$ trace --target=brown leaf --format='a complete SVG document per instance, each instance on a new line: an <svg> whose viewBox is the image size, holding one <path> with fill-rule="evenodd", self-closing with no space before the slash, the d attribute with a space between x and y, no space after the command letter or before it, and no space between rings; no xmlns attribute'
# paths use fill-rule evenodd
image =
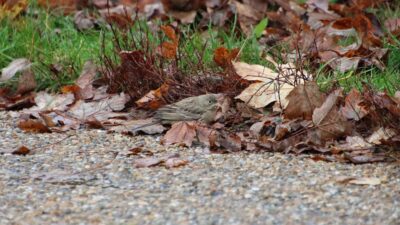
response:
<svg viewBox="0 0 400 225"><path fill-rule="evenodd" d="M339 99L342 95L342 90L338 89L330 94L322 105L321 107L315 109L312 116L312 120L317 129L316 134L319 141L324 142L330 140L334 140L347 134L349 134L351 125L346 120L339 111L337 104Z"/></svg>
<svg viewBox="0 0 400 225"><path fill-rule="evenodd" d="M77 101L69 110L69 113L76 118L80 120L84 121L92 117L96 119L101 122L110 118L122 116L126 115L126 113L115 113L124 109L125 105L128 101L130 97L122 93L118 95L113 95L107 98L105 98L99 101L85 102L81 100Z"/></svg>
<svg viewBox="0 0 400 225"><path fill-rule="evenodd" d="M170 168L183 166L187 164L188 162L189 161L180 158L179 154L171 154L171 155L160 157L147 157L135 160L134 164L136 168L143 168L156 166L161 165L165 166L166 168Z"/></svg>
<svg viewBox="0 0 400 225"><path fill-rule="evenodd" d="M13 154L18 155L26 155L30 153L31 151L30 149L25 146L21 146L19 147L15 150L11 153Z"/></svg>
<svg viewBox="0 0 400 225"><path fill-rule="evenodd" d="M168 42L168 41L163 42L160 47L161 53L162 56L168 59L175 59L177 53L179 41L179 37L176 34L174 30L171 26L161 26L160 28L164 33L171 41Z"/></svg>
<svg viewBox="0 0 400 225"><path fill-rule="evenodd" d="M7 154L22 155L26 155L30 153L31 151L30 149L25 146L21 146L16 149L0 149L0 154Z"/></svg>
<svg viewBox="0 0 400 225"><path fill-rule="evenodd" d="M31 70L25 70L19 78L18 85L18 87L16 93L19 94L23 95L32 91L37 87L37 85L34 74L33 73Z"/></svg>
<svg viewBox="0 0 400 225"><path fill-rule="evenodd" d="M345 106L341 107L340 111L341 111L344 116L348 119L352 119L356 121L358 121L364 117L369 114L370 109L370 105L366 103L359 91L357 89L353 88L348 94L345 99Z"/></svg>
<svg viewBox="0 0 400 225"><path fill-rule="evenodd" d="M160 164L165 161L165 158L161 158L147 157L148 158L143 158L135 160L134 162L134 166L137 168L144 168L149 167L156 166Z"/></svg>
<svg viewBox="0 0 400 225"><path fill-rule="evenodd" d="M50 111L52 112L46 111L48 112L39 113L40 116L48 127L53 131L57 131L61 132L73 129L75 130L80 128L81 123L82 122L70 116L67 113L58 111Z"/></svg>
<svg viewBox="0 0 400 225"><path fill-rule="evenodd" d="M147 134L158 134L162 133L165 129L161 124L157 123L152 119L150 118L151 119L133 120L127 121L122 124L121 125L110 128L110 131L125 133L131 133L134 135L139 131L143 132Z"/></svg>
<svg viewBox="0 0 400 225"><path fill-rule="evenodd" d="M40 92L35 95L34 101L37 105L28 109L24 109L24 110L20 112L24 114L29 114L37 118L39 118L39 112L56 110L59 111L64 111L68 109L70 104L74 103L74 96L75 95L71 94L51 95L45 92Z"/></svg>
<svg viewBox="0 0 400 225"><path fill-rule="evenodd" d="M164 163L165 167L168 168L172 168L184 166L188 164L189 162L190 161L186 160L180 158L174 157L167 159Z"/></svg>
<svg viewBox="0 0 400 225"><path fill-rule="evenodd" d="M8 17L12 18L12 19L16 17L26 10L29 1L25 0L4 0L0 1L0 20L4 19L4 18Z"/></svg>
<svg viewBox="0 0 400 225"><path fill-rule="evenodd" d="M171 128L164 136L161 142L165 145L170 145L175 144L184 145L190 147L192 144L196 135L196 131L194 122L187 122L181 121L183 122L178 122L173 124Z"/></svg>
<svg viewBox="0 0 400 225"><path fill-rule="evenodd" d="M295 87L287 83L278 84L276 80L280 74L262 65L253 65L242 62L232 62L237 74L241 77L246 80L253 81L261 81L250 85L235 98L243 101L253 108L262 108L270 104L270 103L278 101L283 106L287 105L286 97L289 93L289 92ZM288 79L294 79L294 77L288 77Z"/></svg>
<svg viewBox="0 0 400 225"><path fill-rule="evenodd" d="M343 184L348 184L365 185L379 185L381 184L381 180L379 178L371 177L341 177L335 180L338 181L336 182Z"/></svg>
<svg viewBox="0 0 400 225"><path fill-rule="evenodd" d="M284 109L284 114L285 118L291 119L300 118L307 120L312 120L312 115L315 109L316 108L321 106L326 98L325 94L320 91L318 85L314 82L306 82L308 83L298 85L290 92L286 98L288 102L286 109Z"/></svg>
<svg viewBox="0 0 400 225"><path fill-rule="evenodd" d="M24 71L30 68L31 64L31 63L28 59L24 58L20 58L14 60L6 67L2 69L1 77L0 78L0 82L3 82L8 80L12 78L15 74L19 72Z"/></svg>
<svg viewBox="0 0 400 225"><path fill-rule="evenodd" d="M129 156L133 156L137 155L143 151L143 148L141 147L134 147L130 149L129 149L127 154L125 155Z"/></svg>
<svg viewBox="0 0 400 225"><path fill-rule="evenodd" d="M95 64L91 61L90 60L86 62L85 63L79 78L75 81L75 83L79 88L79 90L76 97L79 97L76 99L89 99L94 97L94 92L92 83L97 73L97 68Z"/></svg>
<svg viewBox="0 0 400 225"><path fill-rule="evenodd" d="M380 128L374 132L366 139L368 143L378 145L382 144L382 142L389 140L397 134L397 133L394 129L381 127L382 128Z"/></svg>
<svg viewBox="0 0 400 225"><path fill-rule="evenodd" d="M242 150L242 143L241 139L238 135L234 134L224 134L220 136L219 136L217 140L218 143L216 144L218 145L226 150L230 152L234 152Z"/></svg>
<svg viewBox="0 0 400 225"><path fill-rule="evenodd" d="M207 127L203 126L197 126L196 129L196 131L199 142L207 146L211 146L215 145L214 141L216 140L216 131Z"/></svg>
<svg viewBox="0 0 400 225"><path fill-rule="evenodd" d="M252 27L258 23L262 18L263 20L263 15L262 13L258 11L258 9L246 4L243 4L237 1L233 1L234 5L236 6L239 22L240 27L244 33L248 36L251 35L252 31Z"/></svg>
<svg viewBox="0 0 400 225"><path fill-rule="evenodd" d="M163 83L158 89L154 90L152 90L144 96L135 102L137 104L138 108L149 109L155 110L166 104L165 99L165 95L166 97L170 88L170 87L167 83Z"/></svg>
<svg viewBox="0 0 400 225"><path fill-rule="evenodd" d="M185 12L181 11L168 11L168 15L169 15L174 18L178 20L183 24L189 24L193 23L196 17L197 13L197 11L193 10L194 11L189 11Z"/></svg>
<svg viewBox="0 0 400 225"><path fill-rule="evenodd" d="M38 120L28 119L30 120L21 121L19 122L18 127L22 130L27 132L40 133L51 133L50 129Z"/></svg>
<svg viewBox="0 0 400 225"><path fill-rule="evenodd" d="M391 33L396 36L400 35L400 18L392 18L385 21L385 26L387 30Z"/></svg>
<svg viewBox="0 0 400 225"><path fill-rule="evenodd" d="M213 59L215 63L219 66L223 68L227 68L231 63L232 60L236 59L239 53L239 49L235 48L236 49L229 50L224 47L219 47L214 51L214 55Z"/></svg>
<svg viewBox="0 0 400 225"><path fill-rule="evenodd" d="M69 14L73 12L77 9L77 3L81 2L82 1L70 0L38 0L38 4L43 7L45 8L58 9L65 14Z"/></svg>

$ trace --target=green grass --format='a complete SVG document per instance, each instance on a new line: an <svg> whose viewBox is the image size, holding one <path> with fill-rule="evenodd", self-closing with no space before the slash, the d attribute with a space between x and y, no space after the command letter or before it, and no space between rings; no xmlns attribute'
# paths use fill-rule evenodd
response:
<svg viewBox="0 0 400 225"><path fill-rule="evenodd" d="M60 16L49 14L44 10L33 8L38 13L24 15L14 20L7 19L0 21L0 69L6 66L14 59L24 57L29 59L34 63L33 68L39 85L38 90L48 89L56 92L60 86L73 83L78 76L85 61L91 59L100 64L102 35L105 36L107 52L112 52L112 33L109 29L93 30L81 32L76 29L73 23L73 18L69 16ZM213 53L216 48L223 46L229 49L237 48L241 49L240 60L248 63L269 65L262 55L269 52L264 50L265 46L260 45L255 35L249 38L232 28L237 27L237 21L233 20L230 28L223 30L209 26L208 30L200 32L195 25L180 27L181 35L180 39L182 46L181 50L186 58L180 62L180 67L190 72L189 60L194 63L198 62L198 55L200 54L205 66L211 68L217 67L213 61ZM392 94L400 88L400 39L393 42L385 41L385 47L389 48L387 68L384 72L377 69L365 69L357 72L351 71L343 74L335 72L320 73L317 80L325 90L336 81L348 91L353 87L361 87L364 81L378 90L385 90ZM146 34L154 48L162 42L162 35L154 34L144 22L138 22L132 29L130 39L138 40ZM399 16L400 9L384 7L375 12L383 22L387 18ZM60 65L62 68L59 74L51 72L51 65ZM354 40L343 40L343 45L351 44ZM17 77L7 84L16 84ZM131 50L126 45L124 50ZM279 48L285 47L275 46Z"/></svg>
<svg viewBox="0 0 400 225"><path fill-rule="evenodd" d="M59 16L49 14L40 9L36 15L28 15L22 16L14 20L5 19L0 22L0 68L7 66L13 59L20 58L27 58L33 62L33 69L39 85L38 89L47 89L56 90L63 85L72 83L79 75L81 68L85 61L92 59L98 62L99 60L101 36L99 31L80 32L75 29L72 18L68 16ZM62 66L59 74L52 73L50 69L52 65Z"/></svg>

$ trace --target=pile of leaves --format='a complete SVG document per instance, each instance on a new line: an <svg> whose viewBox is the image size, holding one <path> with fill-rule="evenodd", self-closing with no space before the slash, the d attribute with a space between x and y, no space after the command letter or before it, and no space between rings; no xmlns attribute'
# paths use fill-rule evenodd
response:
<svg viewBox="0 0 400 225"><path fill-rule="evenodd" d="M307 61L313 64L328 64L333 70L346 71L362 67L375 66L384 70L384 57L387 52L382 43L382 38L392 38L400 33L397 21L386 21L386 31L366 9L376 6L379 1L357 0L330 5L327 0L310 0L301 5L291 1L272 0L268 1L185 1L156 1L122 2L124 6L116 5L111 6L109 1L94 1L88 7L98 8L102 19L116 23L123 29L140 15L149 19L171 15L181 23L191 23L197 18L200 25L208 21L222 27L237 13L239 26L246 35L255 35L251 28L267 17L270 23L258 36L265 45L274 45L288 42L287 57L278 63L271 56L265 56L272 68L241 62L239 49L216 48L214 54L214 61L219 70L205 69L200 56L196 65L186 65L192 70L183 70L181 60L186 54L180 51L181 42L178 26L161 26L158 30L166 39L155 47L145 38L138 43L132 43L127 50L116 44L119 60L114 61L104 56L105 68L99 69L92 62L87 62L80 77L73 85L65 86L60 90L61 94L35 93L36 82L27 59L18 59L2 70L0 81L5 81L20 73L19 84L16 90L5 88L0 89L0 108L12 111L12 115L20 118L19 128L28 132L59 132L86 127L133 135L140 133L159 134L166 132L161 141L166 145L175 144L189 146L199 143L216 152L228 152L245 151L254 152L267 151L291 153L313 153L316 160L362 163L383 161L389 159L387 153L398 147L400 138L400 92L393 96L373 91L366 83L361 92L355 88L348 93L337 87L325 93L320 91L312 72L305 71L302 65ZM180 121L168 127L153 122L152 117L154 111L167 104L171 104L187 97L210 93L226 96L219 103L219 111L212 126L198 121ZM99 17L84 11L74 11L78 29L94 28ZM169 159L160 159L154 164L167 163ZM347 45L343 47L343 40L352 40Z"/></svg>

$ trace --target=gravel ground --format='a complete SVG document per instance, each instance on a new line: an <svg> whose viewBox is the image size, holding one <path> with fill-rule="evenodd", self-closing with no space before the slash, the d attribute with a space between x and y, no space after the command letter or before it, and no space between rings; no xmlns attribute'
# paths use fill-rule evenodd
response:
<svg viewBox="0 0 400 225"><path fill-rule="evenodd" d="M400 166L394 163L388 164L383 163L359 165L319 162L314 161L305 156L297 156L268 153L262 154L211 154L199 147L189 149L174 147L167 148L158 144L157 137L146 136L130 137L117 134L111 134L98 130L81 130L58 134L25 134L16 127L16 123L5 112L0 112L0 150L16 148L21 145L36 149L33 154L25 156L6 154L0 155L0 224L400 224ZM142 156L127 156L127 150L141 145L156 156L165 156L176 152L190 161L186 166L170 169L158 167L136 169L133 165L134 161ZM359 177L376 177L383 182L378 185L359 185L337 182L344 176Z"/></svg>

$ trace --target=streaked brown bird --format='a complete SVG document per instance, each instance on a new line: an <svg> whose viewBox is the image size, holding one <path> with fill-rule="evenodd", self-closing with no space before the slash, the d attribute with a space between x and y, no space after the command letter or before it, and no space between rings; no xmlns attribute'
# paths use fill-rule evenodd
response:
<svg viewBox="0 0 400 225"><path fill-rule="evenodd" d="M157 110L154 118L163 124L171 124L175 122L182 121L200 121L206 123L212 123L215 119L216 114L219 107L218 103L218 99L223 95L220 94L207 94L198 96L186 98L180 101L163 107Z"/></svg>

